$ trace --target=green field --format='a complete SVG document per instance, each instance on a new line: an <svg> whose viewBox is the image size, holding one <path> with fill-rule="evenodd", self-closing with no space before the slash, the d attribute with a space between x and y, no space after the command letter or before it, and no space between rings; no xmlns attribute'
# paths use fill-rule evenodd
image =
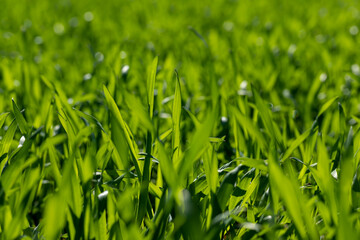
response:
<svg viewBox="0 0 360 240"><path fill-rule="evenodd" d="M177 1L155 0L106 0L102 1L64 0L0 0L0 239L196 239L360 239L360 32L360 2L353 0L189 0Z"/></svg>

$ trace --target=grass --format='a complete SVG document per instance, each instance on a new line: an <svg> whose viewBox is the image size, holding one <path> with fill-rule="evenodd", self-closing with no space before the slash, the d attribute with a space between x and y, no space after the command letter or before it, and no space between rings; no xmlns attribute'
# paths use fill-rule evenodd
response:
<svg viewBox="0 0 360 240"><path fill-rule="evenodd" d="M0 12L0 239L9 239L360 239L360 177L359 173L360 125L360 104L358 94L360 86L359 40L360 6L357 1L312 1L258 0L188 1L174 2L162 0L152 1L26 1L17 2L1 0Z"/></svg>

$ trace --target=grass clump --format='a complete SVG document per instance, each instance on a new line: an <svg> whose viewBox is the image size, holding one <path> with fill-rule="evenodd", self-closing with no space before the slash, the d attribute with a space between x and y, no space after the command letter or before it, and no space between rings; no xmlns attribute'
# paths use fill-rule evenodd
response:
<svg viewBox="0 0 360 240"><path fill-rule="evenodd" d="M359 42L360 5L355 1L233 1L131 1L25 1L17 2L2 0L0 12L0 239L320 239L360 239L360 178L359 173L360 113L358 93L360 87Z"/></svg>

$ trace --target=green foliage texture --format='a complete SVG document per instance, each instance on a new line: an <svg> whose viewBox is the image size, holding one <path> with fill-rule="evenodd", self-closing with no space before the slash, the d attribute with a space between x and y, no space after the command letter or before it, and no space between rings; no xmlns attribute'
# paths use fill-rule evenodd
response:
<svg viewBox="0 0 360 240"><path fill-rule="evenodd" d="M156 0L105 0L101 1L69 0L0 0L0 239L190 239L360 239L360 47L360 2L353 0L188 0L178 1Z"/></svg>

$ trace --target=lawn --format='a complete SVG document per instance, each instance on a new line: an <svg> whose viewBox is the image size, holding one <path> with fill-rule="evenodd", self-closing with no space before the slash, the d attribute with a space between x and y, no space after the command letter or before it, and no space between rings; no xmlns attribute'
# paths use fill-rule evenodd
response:
<svg viewBox="0 0 360 240"><path fill-rule="evenodd" d="M360 61L360 2L353 0L189 0L177 1L155 0L109 0L105 1L63 0L46 1L38 0L0 0L0 239L215 239L360 239Z"/></svg>

